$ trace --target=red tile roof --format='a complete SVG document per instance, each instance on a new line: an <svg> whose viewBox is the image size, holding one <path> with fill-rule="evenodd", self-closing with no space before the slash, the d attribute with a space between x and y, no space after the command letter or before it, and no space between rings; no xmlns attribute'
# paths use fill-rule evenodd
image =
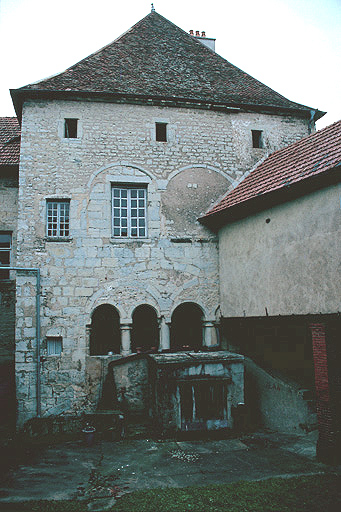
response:
<svg viewBox="0 0 341 512"><path fill-rule="evenodd" d="M156 12L151 12L121 36L105 47L57 75L12 91L11 93L19 116L20 114L20 103L26 95L46 97L53 94L59 97L87 94L92 97L103 95L109 98L124 97L125 102L129 97L144 99L163 99L229 106L244 106L255 109L263 107L297 112L310 117L310 108L289 100L230 63L187 33ZM316 110L315 120L325 114Z"/></svg>
<svg viewBox="0 0 341 512"><path fill-rule="evenodd" d="M20 127L18 121L16 117L0 117L0 165L19 165L20 143Z"/></svg>
<svg viewBox="0 0 341 512"><path fill-rule="evenodd" d="M234 207L247 205L251 200L260 199L273 192L283 190L294 185L332 170L341 178L341 120L315 133L310 135L291 145L275 152L255 167L240 183L212 208L207 212L203 219L207 220L225 212Z"/></svg>

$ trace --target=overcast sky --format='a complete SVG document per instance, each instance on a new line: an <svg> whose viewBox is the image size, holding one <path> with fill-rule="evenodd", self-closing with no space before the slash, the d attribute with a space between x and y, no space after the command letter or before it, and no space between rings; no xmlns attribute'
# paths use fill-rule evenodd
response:
<svg viewBox="0 0 341 512"><path fill-rule="evenodd" d="M186 31L193 30L206 31L207 37L216 37L216 51L227 60L291 100L325 111L327 115L318 122L317 127L321 128L341 118L341 0L155 0L154 4L156 11ZM150 12L151 2L144 0L0 0L0 45L1 51L0 116L15 116L9 93L9 88L17 88L42 79L62 71L115 39Z"/></svg>

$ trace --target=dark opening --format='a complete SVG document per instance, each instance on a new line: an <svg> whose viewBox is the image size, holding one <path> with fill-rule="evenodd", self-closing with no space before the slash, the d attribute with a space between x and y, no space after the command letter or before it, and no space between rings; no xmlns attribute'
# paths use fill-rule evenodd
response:
<svg viewBox="0 0 341 512"><path fill-rule="evenodd" d="M66 118L65 121L65 125L64 138L77 138L77 133L78 119L68 118Z"/></svg>
<svg viewBox="0 0 341 512"><path fill-rule="evenodd" d="M180 387L181 414L182 426L191 422L204 422L211 419L223 420L227 418L227 384L221 381L211 382L203 380L194 383L188 382L184 382Z"/></svg>
<svg viewBox="0 0 341 512"><path fill-rule="evenodd" d="M258 130L252 130L252 140L253 148L263 148L262 131Z"/></svg>
<svg viewBox="0 0 341 512"><path fill-rule="evenodd" d="M132 341L131 346L133 352L141 351L143 352L153 350L157 350L159 346L159 332L157 315L154 309L148 305L141 305L136 308L133 314L132 335Z"/></svg>
<svg viewBox="0 0 341 512"><path fill-rule="evenodd" d="M195 303L184 303L177 307L172 315L171 328L171 349L175 351L184 350L201 350L203 341L202 328L202 320L203 314L201 309Z"/></svg>
<svg viewBox="0 0 341 512"><path fill-rule="evenodd" d="M121 340L120 331L120 321L118 312L114 307L108 304L104 304L95 309L92 316L90 342L90 355L107 355L109 351L118 354L120 353Z"/></svg>
<svg viewBox="0 0 341 512"><path fill-rule="evenodd" d="M168 142L167 141L167 123L156 123L156 141Z"/></svg>
<svg viewBox="0 0 341 512"><path fill-rule="evenodd" d="M7 232L0 232L0 267L3 266L10 266L10 261L11 241L11 233ZM9 271L7 270L0 270L0 280L10 279L9 278Z"/></svg>

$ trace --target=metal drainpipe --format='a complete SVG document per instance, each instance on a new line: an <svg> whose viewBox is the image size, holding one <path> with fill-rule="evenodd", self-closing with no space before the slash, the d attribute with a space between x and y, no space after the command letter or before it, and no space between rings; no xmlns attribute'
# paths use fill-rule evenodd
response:
<svg viewBox="0 0 341 512"><path fill-rule="evenodd" d="M5 267L1 266L1 270L33 272L36 273L36 353L37 363L36 372L37 376L36 383L36 405L37 417L41 417L41 393L40 364L40 268L11 267Z"/></svg>

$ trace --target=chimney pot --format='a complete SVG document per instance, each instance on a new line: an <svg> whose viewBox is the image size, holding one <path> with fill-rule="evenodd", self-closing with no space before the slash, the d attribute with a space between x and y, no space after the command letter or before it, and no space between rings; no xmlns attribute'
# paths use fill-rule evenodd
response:
<svg viewBox="0 0 341 512"><path fill-rule="evenodd" d="M202 37L206 37L205 31L202 31Z"/></svg>
<svg viewBox="0 0 341 512"><path fill-rule="evenodd" d="M195 35L200 37L200 32L197 30Z"/></svg>
<svg viewBox="0 0 341 512"><path fill-rule="evenodd" d="M190 35L194 35L194 31L192 30L190 30L189 33Z"/></svg>

